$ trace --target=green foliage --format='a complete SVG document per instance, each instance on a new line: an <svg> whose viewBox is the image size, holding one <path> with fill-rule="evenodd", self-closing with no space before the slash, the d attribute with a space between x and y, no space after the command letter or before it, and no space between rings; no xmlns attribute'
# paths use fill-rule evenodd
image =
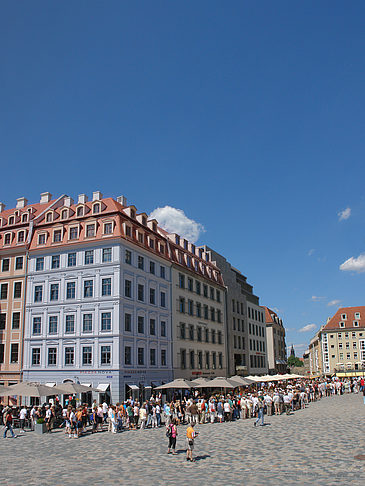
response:
<svg viewBox="0 0 365 486"><path fill-rule="evenodd" d="M303 362L298 358L294 356L289 356L288 361L288 366L291 367L300 367L304 366Z"/></svg>
<svg viewBox="0 0 365 486"><path fill-rule="evenodd" d="M44 418L38 418L36 422L37 424L41 424L45 423L45 422Z"/></svg>

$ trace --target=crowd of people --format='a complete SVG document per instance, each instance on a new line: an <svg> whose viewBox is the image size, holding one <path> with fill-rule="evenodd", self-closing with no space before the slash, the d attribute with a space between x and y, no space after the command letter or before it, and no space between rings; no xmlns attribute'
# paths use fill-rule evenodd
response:
<svg viewBox="0 0 365 486"><path fill-rule="evenodd" d="M13 426L16 419L20 433L25 433L26 425L32 430L37 422L45 423L48 434L58 428L63 428L67 437L77 439L86 434L92 434L106 430L114 434L129 430L155 429L166 426L166 435L168 439L168 453L175 454L178 426L188 424L186 435L187 459L193 461L192 452L196 435L194 428L196 424L219 423L241 420L254 419L253 426L264 425L264 416L290 414L298 410L306 408L309 404L322 398L347 393L363 393L365 402L365 380L361 379L331 380L291 380L283 382L268 382L242 388L238 392L224 394L220 392L210 393L194 390L178 395L172 395L171 399L164 402L161 393L152 395L149 399L142 402L131 398L121 403L111 404L94 401L90 407L85 404L77 405L76 398L71 396L63 408L57 400L52 404L29 407L18 407L0 406L0 419L4 427L4 438L10 431L11 437L16 437Z"/></svg>

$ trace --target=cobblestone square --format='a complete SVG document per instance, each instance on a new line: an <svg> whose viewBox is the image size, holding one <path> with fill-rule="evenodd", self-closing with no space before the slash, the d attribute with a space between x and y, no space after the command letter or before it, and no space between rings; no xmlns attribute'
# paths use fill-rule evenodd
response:
<svg viewBox="0 0 365 486"><path fill-rule="evenodd" d="M125 484L208 484L216 481L222 484L270 484L274 485L295 483L303 485L315 484L342 484L365 485L365 461L357 460L355 456L364 454L365 408L362 395L349 394L324 398L291 415L265 417L266 426L253 428L253 419L227 423L198 425L199 434L194 452L196 463L187 463L185 457L185 436L186 426L180 426L177 446L178 456L167 455L167 442L164 429L128 431L115 435L105 432L85 436L77 440L70 439L60 430L50 435L37 435L32 431L13 439L0 439L1 469L1 485L57 485L72 484L85 485L102 484L106 485Z"/></svg>

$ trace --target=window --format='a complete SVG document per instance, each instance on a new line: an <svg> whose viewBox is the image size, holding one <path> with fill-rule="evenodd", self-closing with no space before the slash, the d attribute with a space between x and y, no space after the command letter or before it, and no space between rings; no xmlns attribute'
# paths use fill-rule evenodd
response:
<svg viewBox="0 0 365 486"><path fill-rule="evenodd" d="M203 365L203 359L202 352L200 351L198 351L198 368L201 369L202 369Z"/></svg>
<svg viewBox="0 0 365 486"><path fill-rule="evenodd" d="M208 305L204 305L204 319L208 319L209 317L208 309Z"/></svg>
<svg viewBox="0 0 365 486"><path fill-rule="evenodd" d="M150 262L150 272L151 274L155 274L155 263L151 261Z"/></svg>
<svg viewBox="0 0 365 486"><path fill-rule="evenodd" d="M201 283L198 281L195 282L196 288L196 292L199 296L201 293Z"/></svg>
<svg viewBox="0 0 365 486"><path fill-rule="evenodd" d="M111 312L103 312L101 315L101 331L110 331L111 329Z"/></svg>
<svg viewBox="0 0 365 486"><path fill-rule="evenodd" d="M76 283L74 282L67 282L66 287L66 299L75 299Z"/></svg>
<svg viewBox="0 0 365 486"><path fill-rule="evenodd" d="M161 321L160 326L161 337L166 337L166 321Z"/></svg>
<svg viewBox="0 0 365 486"><path fill-rule="evenodd" d="M206 327L205 332L205 340L208 344L209 340L209 331Z"/></svg>
<svg viewBox="0 0 365 486"><path fill-rule="evenodd" d="M161 364L162 366L166 366L166 361L167 353L165 349L162 349L161 352Z"/></svg>
<svg viewBox="0 0 365 486"><path fill-rule="evenodd" d="M215 310L212 306L210 309L210 317L211 321L213 321L214 323L215 319Z"/></svg>
<svg viewBox="0 0 365 486"><path fill-rule="evenodd" d="M12 315L12 329L19 329L20 327L20 312L14 312Z"/></svg>
<svg viewBox="0 0 365 486"><path fill-rule="evenodd" d="M93 214L99 214L100 212L100 204L98 203L96 204L94 204L93 207Z"/></svg>
<svg viewBox="0 0 365 486"><path fill-rule="evenodd" d="M156 349L152 348L150 350L150 364L151 366L155 366L156 364Z"/></svg>
<svg viewBox="0 0 365 486"><path fill-rule="evenodd" d="M197 341L200 342L202 341L202 328L198 326L197 329Z"/></svg>
<svg viewBox="0 0 365 486"><path fill-rule="evenodd" d="M124 320L124 328L126 332L131 332L132 330L132 318L131 314L127 313L125 313Z"/></svg>
<svg viewBox="0 0 365 486"><path fill-rule="evenodd" d="M154 239L150 238L149 239L149 247L152 249L154 249L155 243Z"/></svg>
<svg viewBox="0 0 365 486"><path fill-rule="evenodd" d="M165 268L164 266L160 266L160 277L164 279L165 279Z"/></svg>
<svg viewBox="0 0 365 486"><path fill-rule="evenodd" d="M49 366L53 366L57 365L57 348L53 347L52 348L48 348L48 364Z"/></svg>
<svg viewBox="0 0 365 486"><path fill-rule="evenodd" d="M206 369L209 369L210 367L210 355L209 351L207 351L205 352L205 356L206 366L205 364Z"/></svg>
<svg viewBox="0 0 365 486"><path fill-rule="evenodd" d="M137 297L139 301L144 301L144 285L140 284L138 284L138 297Z"/></svg>
<svg viewBox="0 0 365 486"><path fill-rule="evenodd" d="M72 252L74 253L69 253L68 256L68 267L71 267L76 266L76 253Z"/></svg>
<svg viewBox="0 0 365 486"><path fill-rule="evenodd" d="M220 323L222 323L222 315L221 310L217 310L217 321ZM243 319L242 322L242 331L244 330L243 327Z"/></svg>
<svg viewBox="0 0 365 486"><path fill-rule="evenodd" d="M93 297L93 280L86 280L84 283L84 298L91 297Z"/></svg>
<svg viewBox="0 0 365 486"><path fill-rule="evenodd" d="M41 333L41 317L34 317L33 320L33 325L32 334L35 335L40 335Z"/></svg>
<svg viewBox="0 0 365 486"><path fill-rule="evenodd" d="M69 230L69 239L72 240L78 239L78 227L71 227Z"/></svg>
<svg viewBox="0 0 365 486"><path fill-rule="evenodd" d="M58 322L58 316L50 316L49 319L49 334L57 334Z"/></svg>
<svg viewBox="0 0 365 486"><path fill-rule="evenodd" d="M102 262L104 263L111 262L112 260L112 248L104 248L102 251Z"/></svg>
<svg viewBox="0 0 365 486"><path fill-rule="evenodd" d="M222 332L220 331L218 331L218 344L222 344Z"/></svg>
<svg viewBox="0 0 365 486"><path fill-rule="evenodd" d="M138 356L138 365L144 365L144 348L138 348L138 352L137 350Z"/></svg>
<svg viewBox="0 0 365 486"><path fill-rule="evenodd" d="M139 255L137 259L137 264L139 269L144 270L144 257Z"/></svg>
<svg viewBox="0 0 365 486"><path fill-rule="evenodd" d="M62 240L62 230L55 230L53 234L53 242L61 242Z"/></svg>
<svg viewBox="0 0 365 486"><path fill-rule="evenodd" d="M113 233L113 224L111 223L105 223L104 226L104 233L105 235L109 235Z"/></svg>
<svg viewBox="0 0 365 486"><path fill-rule="evenodd" d="M155 304L155 302L156 292L154 288L150 288L150 304Z"/></svg>
<svg viewBox="0 0 365 486"><path fill-rule="evenodd" d="M354 321L353 323L354 327L359 327L359 322L358 321Z"/></svg>
<svg viewBox="0 0 365 486"><path fill-rule="evenodd" d="M216 331L214 330L213 329L211 333L212 335L212 343L215 344L216 342Z"/></svg>
<svg viewBox="0 0 365 486"><path fill-rule="evenodd" d="M50 287L50 301L54 301L58 300L59 294L59 284L51 284Z"/></svg>
<svg viewBox="0 0 365 486"><path fill-rule="evenodd" d="M74 347L65 347L65 365L74 365Z"/></svg>
<svg viewBox="0 0 365 486"><path fill-rule="evenodd" d="M205 284L203 284L203 293L204 297L208 298L208 286Z"/></svg>
<svg viewBox="0 0 365 486"><path fill-rule="evenodd" d="M0 313L0 330L5 330L6 326L6 313Z"/></svg>
<svg viewBox="0 0 365 486"><path fill-rule="evenodd" d="M125 354L124 352L125 358L125 365L131 365L131 347L129 346L125 346Z"/></svg>
<svg viewBox="0 0 365 486"><path fill-rule="evenodd" d="M189 325L189 339L193 341L194 339L194 327L193 325Z"/></svg>
<svg viewBox="0 0 365 486"><path fill-rule="evenodd" d="M71 334L75 332L75 316L73 315L66 315L65 318L65 333L67 334Z"/></svg>
<svg viewBox="0 0 365 486"><path fill-rule="evenodd" d="M94 254L93 250L88 250L86 251L85 252L85 265L92 264L94 263Z"/></svg>
<svg viewBox="0 0 365 486"><path fill-rule="evenodd" d="M126 264L130 264L131 266L132 262L132 255L131 251L127 250L125 250L125 262Z"/></svg>
<svg viewBox="0 0 365 486"><path fill-rule="evenodd" d="M92 347L90 346L83 346L82 351L82 364L85 365L92 365Z"/></svg>
<svg viewBox="0 0 365 486"><path fill-rule="evenodd" d="M144 242L144 234L140 232L138 232L138 239L139 243L143 244ZM131 235L131 228L127 226L126 228L128 236L129 235L130 237ZM128 235L128 230L129 230L129 234Z"/></svg>
<svg viewBox="0 0 365 486"><path fill-rule="evenodd" d="M347 315L346 314L342 314L341 317L342 320L346 320L347 319Z"/></svg>
<svg viewBox="0 0 365 486"><path fill-rule="evenodd" d="M180 313L185 313L185 299L182 297L180 297L179 300L179 309Z"/></svg>
<svg viewBox="0 0 365 486"><path fill-rule="evenodd" d="M34 302L42 302L43 291L43 287L40 285L34 287Z"/></svg>
<svg viewBox="0 0 365 486"><path fill-rule="evenodd" d="M39 364L40 366L40 348L32 348L32 365L38 366Z"/></svg>
<svg viewBox="0 0 365 486"><path fill-rule="evenodd" d="M132 282L129 280L125 280L125 297L127 297L131 298L132 288Z"/></svg>
<svg viewBox="0 0 365 486"><path fill-rule="evenodd" d="M8 258L2 260L2 272L6 272L9 271L10 265L10 259Z"/></svg>
<svg viewBox="0 0 365 486"><path fill-rule="evenodd" d="M132 230L130 226L126 226L125 228L126 236L127 236L131 237L132 235Z"/></svg>
<svg viewBox="0 0 365 486"><path fill-rule="evenodd" d="M36 258L36 271L43 271L44 267L44 257L40 257Z"/></svg>
<svg viewBox="0 0 365 486"><path fill-rule="evenodd" d="M22 217L22 221L23 223L28 221L28 214L23 214Z"/></svg>
<svg viewBox="0 0 365 486"><path fill-rule="evenodd" d="M101 365L106 365L111 364L111 346L109 345L104 345L106 346L101 346Z"/></svg>
<svg viewBox="0 0 365 486"><path fill-rule="evenodd" d="M102 281L102 296L111 296L111 278L103 278Z"/></svg>
<svg viewBox="0 0 365 486"><path fill-rule="evenodd" d="M200 318L201 316L201 303L197 302L196 305L196 316Z"/></svg>
<svg viewBox="0 0 365 486"><path fill-rule="evenodd" d="M95 235L95 225L93 224L89 224L87 225L86 226L86 237L94 237Z"/></svg>
<svg viewBox="0 0 365 486"><path fill-rule="evenodd" d="M44 234L39 234L38 237L38 245L44 245L46 241L46 234L42 233Z"/></svg>
<svg viewBox="0 0 365 486"><path fill-rule="evenodd" d="M5 347L4 343L0 343L0 364L3 364L4 362L4 355Z"/></svg>
<svg viewBox="0 0 365 486"><path fill-rule="evenodd" d="M10 352L10 363L18 363L19 355L19 344L17 343L12 343L11 345Z"/></svg>
<svg viewBox="0 0 365 486"><path fill-rule="evenodd" d="M341 328L344 328L345 327L345 323L343 322L341 322L339 323Z"/></svg>
<svg viewBox="0 0 365 486"><path fill-rule="evenodd" d="M92 327L93 315L90 313L88 313L83 315L83 332L85 333L92 332Z"/></svg>
<svg viewBox="0 0 365 486"><path fill-rule="evenodd" d="M213 300L214 300L214 295L215 297L214 292L214 288L210 287L210 299Z"/></svg>
<svg viewBox="0 0 365 486"><path fill-rule="evenodd" d="M51 261L51 268L54 269L58 269L60 266L60 256L58 255L53 255Z"/></svg>
<svg viewBox="0 0 365 486"><path fill-rule="evenodd" d="M359 312L355 312L355 319L360 319L360 313Z"/></svg>
<svg viewBox="0 0 365 486"><path fill-rule="evenodd" d="M77 210L77 217L79 217L84 215L84 211L83 207L78 207Z"/></svg>
<svg viewBox="0 0 365 486"><path fill-rule="evenodd" d="M192 316L193 314L193 302L192 300L188 300L188 314Z"/></svg>
<svg viewBox="0 0 365 486"><path fill-rule="evenodd" d="M138 333L143 334L144 332L144 317L142 316L138 316L138 321L137 319L138 325L138 329L137 327Z"/></svg>
<svg viewBox="0 0 365 486"><path fill-rule="evenodd" d="M155 335L156 333L156 323L155 319L150 319L150 335Z"/></svg>
<svg viewBox="0 0 365 486"><path fill-rule="evenodd" d="M221 353L219 353L218 356L219 367L220 369L223 368L223 354Z"/></svg>
<svg viewBox="0 0 365 486"><path fill-rule="evenodd" d="M69 210L66 209L62 210L61 215L61 219L67 219L68 215L68 211Z"/></svg>
<svg viewBox="0 0 365 486"><path fill-rule="evenodd" d="M14 285L14 298L17 299L21 298L22 288L22 282L15 282Z"/></svg>
<svg viewBox="0 0 365 486"><path fill-rule="evenodd" d="M179 287L181 288L185 288L185 276L183 274L179 274Z"/></svg>
<svg viewBox="0 0 365 486"><path fill-rule="evenodd" d="M161 291L160 294L160 306L164 308L166 307L166 293Z"/></svg>
<svg viewBox="0 0 365 486"><path fill-rule="evenodd" d="M217 302L221 302L221 295L219 290L216 290L216 298ZM241 305L241 312L243 315L242 303Z"/></svg>

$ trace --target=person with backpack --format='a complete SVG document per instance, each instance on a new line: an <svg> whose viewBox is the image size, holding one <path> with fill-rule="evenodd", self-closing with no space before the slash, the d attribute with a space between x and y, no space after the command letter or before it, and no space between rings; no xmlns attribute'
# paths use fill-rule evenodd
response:
<svg viewBox="0 0 365 486"><path fill-rule="evenodd" d="M175 452L176 447L177 433L177 419L173 418L171 423L166 426L166 436L168 437L169 441L167 454L170 454L172 448L172 454L176 456L176 450Z"/></svg>
<svg viewBox="0 0 365 486"><path fill-rule="evenodd" d="M8 408L5 413L4 416L4 422L5 428L3 437L6 438L7 438L7 434L8 430L9 430L12 436L12 438L16 438L17 436L14 432L12 427L13 421L13 417L12 412L10 408Z"/></svg>

